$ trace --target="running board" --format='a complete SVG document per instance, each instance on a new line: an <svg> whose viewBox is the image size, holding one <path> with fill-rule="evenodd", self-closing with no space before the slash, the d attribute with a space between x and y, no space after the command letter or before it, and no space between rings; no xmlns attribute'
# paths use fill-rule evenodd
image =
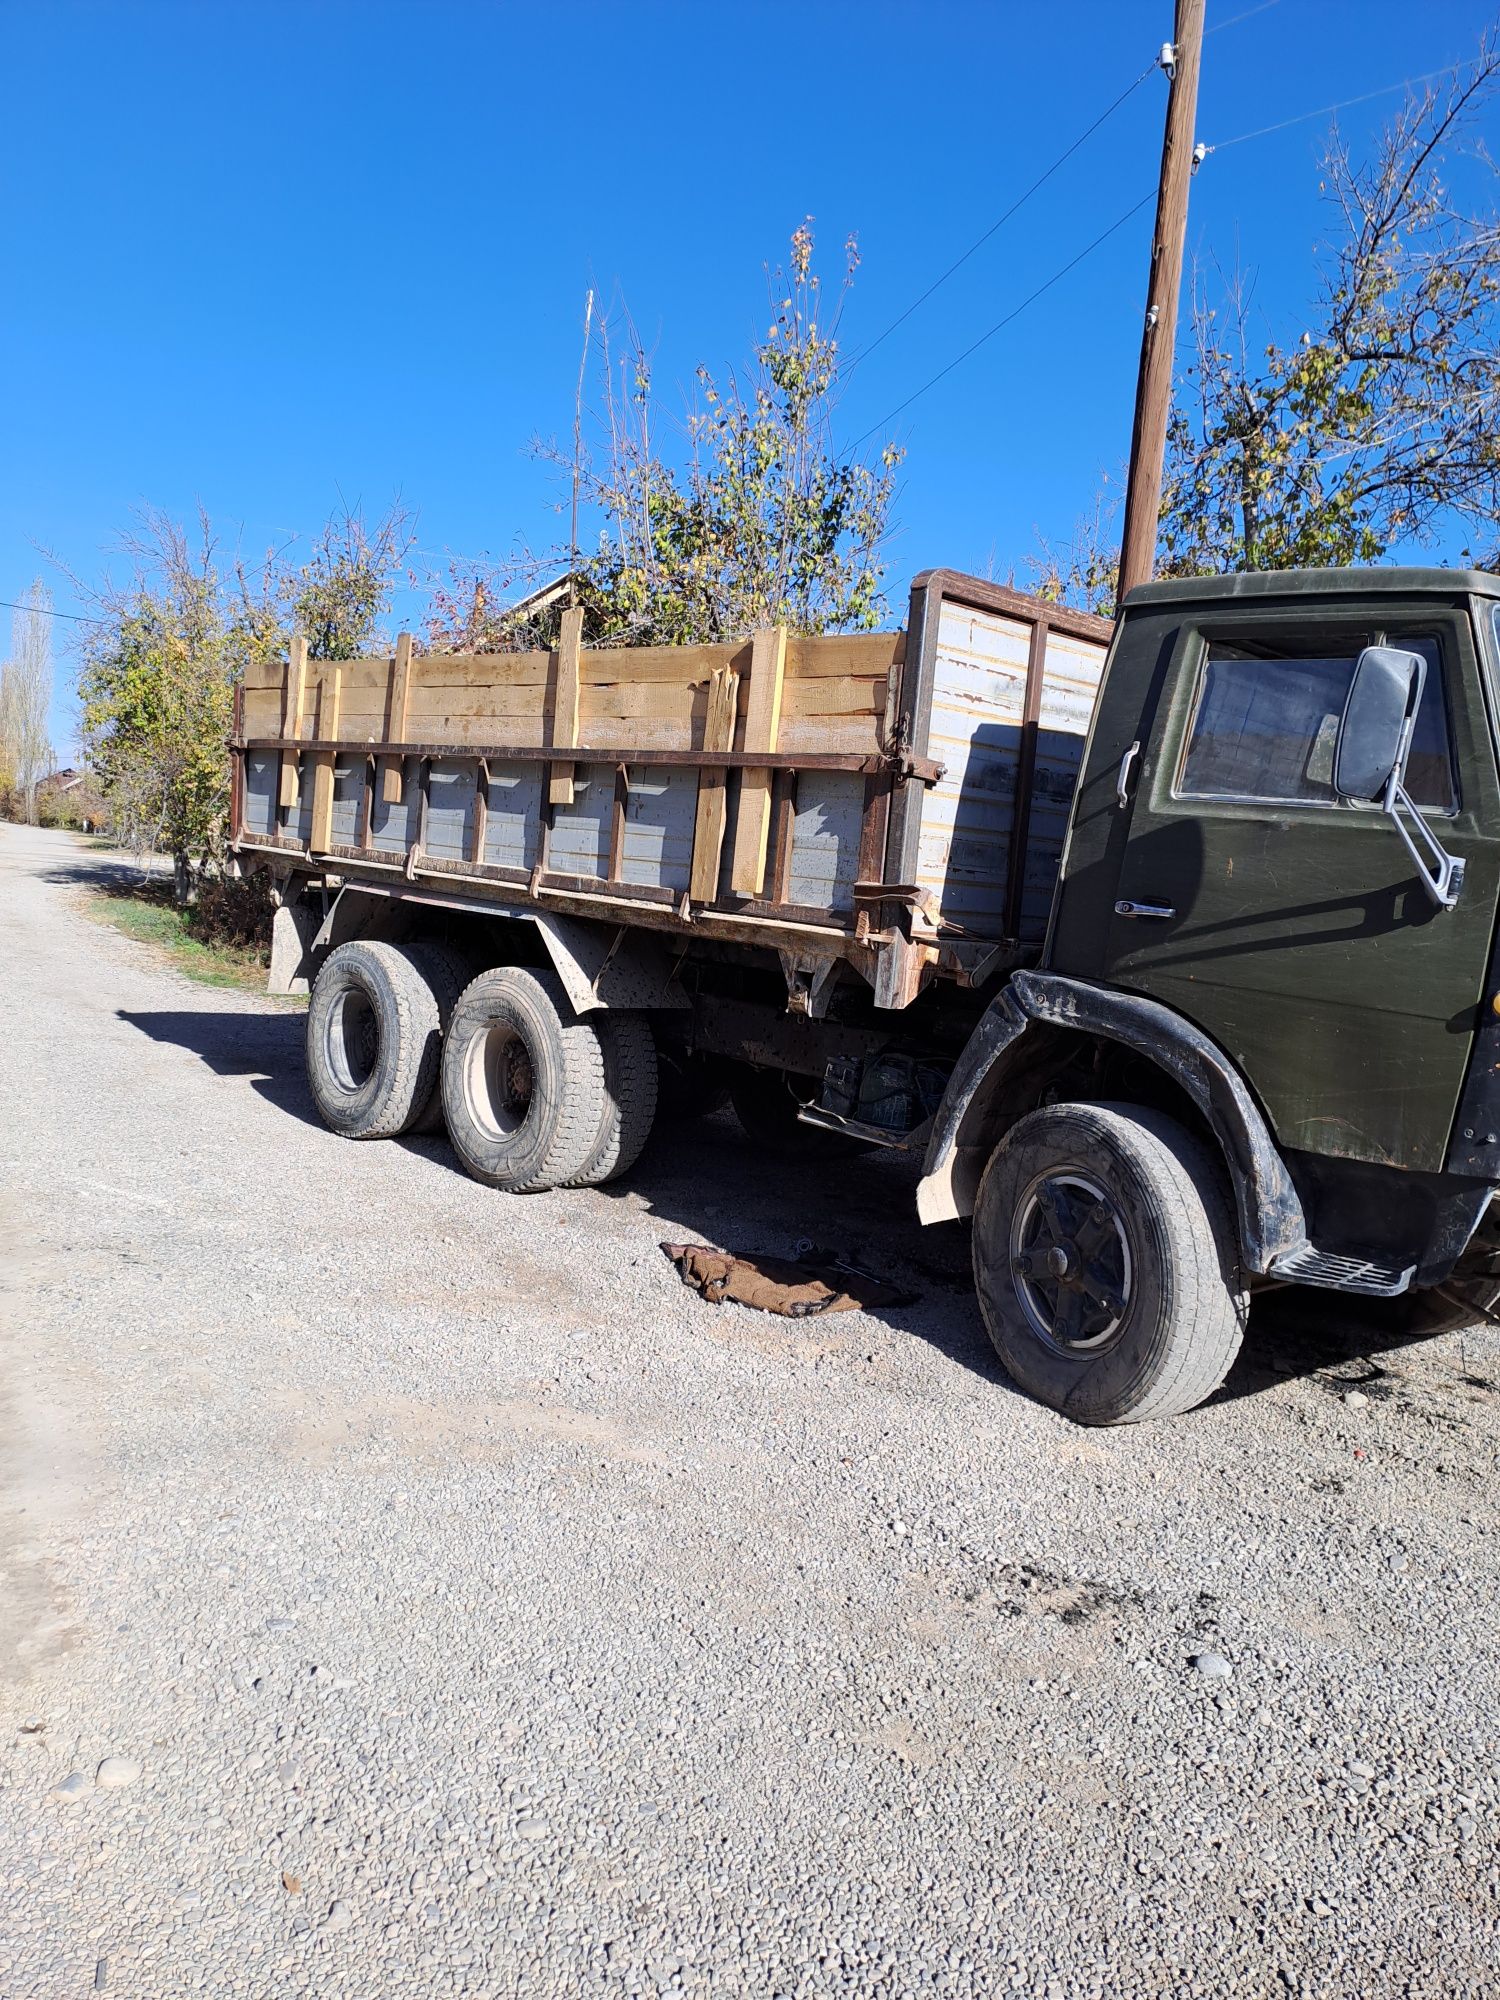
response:
<svg viewBox="0 0 1500 2000"><path fill-rule="evenodd" d="M908 1132L896 1132L884 1127L849 1118L813 1105L803 1105L797 1110L798 1121L819 1128L843 1134L868 1144L892 1150L914 1151L924 1148L932 1125L930 1117Z"/></svg>
<svg viewBox="0 0 1500 2000"><path fill-rule="evenodd" d="M1386 1297L1397 1296L1407 1291L1415 1274L1415 1265L1403 1267L1354 1256L1321 1251L1308 1243L1274 1260L1267 1274L1277 1279L1367 1296Z"/></svg>

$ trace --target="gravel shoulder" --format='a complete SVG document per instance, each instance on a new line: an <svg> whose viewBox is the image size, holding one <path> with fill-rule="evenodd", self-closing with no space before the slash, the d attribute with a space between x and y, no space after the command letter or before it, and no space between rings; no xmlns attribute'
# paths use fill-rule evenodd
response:
<svg viewBox="0 0 1500 2000"><path fill-rule="evenodd" d="M110 863L70 837L1 825L0 850L0 1995L246 1995L899 1994L1453 1996L1493 1991L1500 1954L1500 1551L1496 1505L1500 1340L1493 1328L1383 1350L1312 1301L1260 1323L1223 1394L1187 1419L1134 1431L1082 1432L1013 1392L991 1362L967 1281L964 1231L916 1227L909 1170L886 1158L797 1172L759 1160L726 1118L652 1144L622 1188L507 1199L464 1178L439 1139L351 1146L317 1123L303 1082L300 1017L261 997L197 986L74 907L81 881ZM910 1308L796 1323L708 1305L682 1287L658 1243L690 1236L780 1254L809 1239L841 1248L919 1294Z"/></svg>

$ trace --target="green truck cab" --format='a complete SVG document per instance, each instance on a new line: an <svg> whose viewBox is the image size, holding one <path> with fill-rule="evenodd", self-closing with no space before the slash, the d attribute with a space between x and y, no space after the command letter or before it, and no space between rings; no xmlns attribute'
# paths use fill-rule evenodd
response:
<svg viewBox="0 0 1500 2000"><path fill-rule="evenodd" d="M930 1143L920 1203L926 1216L974 1213L976 1275L987 1321L1010 1370L1038 1395L1086 1421L1118 1421L1187 1408L1218 1385L1237 1347L1252 1287L1290 1281L1367 1295L1412 1325L1473 1322L1500 1296L1500 1242L1487 1221L1500 1174L1500 965L1495 958L1500 839L1495 706L1500 672L1500 578L1467 571L1395 569L1256 574L1155 584L1130 593L1113 640L1084 754L1045 947L995 998L955 1069Z"/></svg>

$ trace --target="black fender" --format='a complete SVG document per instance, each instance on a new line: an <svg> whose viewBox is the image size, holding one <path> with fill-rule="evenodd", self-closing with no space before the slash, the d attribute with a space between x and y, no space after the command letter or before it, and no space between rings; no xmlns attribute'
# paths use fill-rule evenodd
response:
<svg viewBox="0 0 1500 2000"><path fill-rule="evenodd" d="M1221 1147L1237 1206L1243 1259L1248 1270L1261 1273L1307 1244L1303 1206L1261 1112L1231 1060L1201 1030L1163 1004L1132 993L1050 973L1026 971L1016 973L979 1022L954 1069L935 1119L918 1193L919 1214L925 1223L971 1214L987 1147L965 1140L965 1122L983 1101L984 1088L998 1061L1039 1023L1122 1044L1153 1062L1192 1099Z"/></svg>

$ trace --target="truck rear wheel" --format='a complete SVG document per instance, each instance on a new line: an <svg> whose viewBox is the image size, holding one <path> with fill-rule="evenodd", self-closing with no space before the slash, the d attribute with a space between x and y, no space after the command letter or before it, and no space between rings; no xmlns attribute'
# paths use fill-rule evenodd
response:
<svg viewBox="0 0 1500 2000"><path fill-rule="evenodd" d="M598 1146L606 1123L605 1067L601 1040L590 1020L575 1014L555 973L503 966L477 975L456 1005L442 1051L442 1101L449 1135L464 1167L475 1179L514 1192L537 1192L563 1185L577 1177Z"/></svg>
<svg viewBox="0 0 1500 2000"><path fill-rule="evenodd" d="M409 1129L427 1107L438 1074L442 1029L440 1002L420 965L407 949L387 942L353 941L334 949L318 973L308 1010L306 1045L309 1082L319 1114L332 1131L353 1139L391 1138Z"/></svg>
<svg viewBox="0 0 1500 2000"><path fill-rule="evenodd" d="M603 1054L605 1111L603 1122L591 1153L579 1172L570 1178L568 1185L600 1185L623 1174L634 1164L647 1143L657 1111L658 1093L657 1050L648 1020L640 1012L601 1010L593 1018Z"/></svg>
<svg viewBox="0 0 1500 2000"><path fill-rule="evenodd" d="M1198 1405L1221 1384L1242 1342L1248 1306L1229 1196L1216 1162L1181 1126L1158 1113L1131 1105L1063 1104L1043 1108L1018 1121L997 1147L981 1180L974 1217L973 1248L976 1284L987 1329L1009 1375L1026 1392L1082 1424L1112 1425L1180 1414Z"/></svg>

